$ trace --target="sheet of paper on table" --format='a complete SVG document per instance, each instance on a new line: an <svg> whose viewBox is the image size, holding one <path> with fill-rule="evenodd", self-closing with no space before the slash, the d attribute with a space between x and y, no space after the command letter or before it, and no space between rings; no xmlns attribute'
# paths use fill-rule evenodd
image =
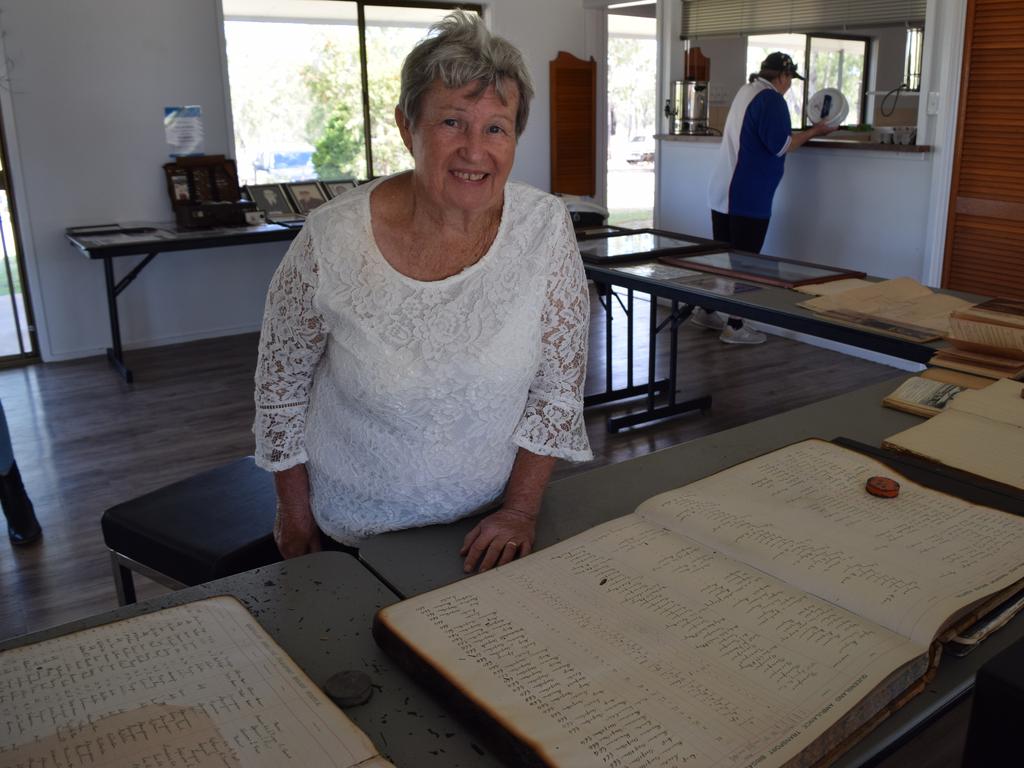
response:
<svg viewBox="0 0 1024 768"><path fill-rule="evenodd" d="M971 302L948 295L936 293L911 278L904 277L861 286L832 295L821 296L800 302L799 306L824 314L850 312L873 317L915 328L929 329L943 336L949 334L949 316L951 312L972 306Z"/></svg>
<svg viewBox="0 0 1024 768"><path fill-rule="evenodd" d="M828 296L840 293L855 288L874 285L873 282L857 278L847 278L828 282L804 285L800 286L795 286L794 290L813 296Z"/></svg>
<svg viewBox="0 0 1024 768"><path fill-rule="evenodd" d="M283 651L234 597L220 596L89 629L0 653L0 766L152 766L170 768L196 766L279 768L286 766L345 768L382 768L388 765L364 733L339 710Z"/></svg>

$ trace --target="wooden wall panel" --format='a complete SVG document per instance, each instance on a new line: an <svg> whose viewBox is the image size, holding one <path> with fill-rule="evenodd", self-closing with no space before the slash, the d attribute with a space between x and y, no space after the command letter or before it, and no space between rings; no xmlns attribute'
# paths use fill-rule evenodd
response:
<svg viewBox="0 0 1024 768"><path fill-rule="evenodd" d="M1024 298L1024 103L1024 3L1019 0L969 0L957 135L942 286L986 295Z"/></svg>
<svg viewBox="0 0 1024 768"><path fill-rule="evenodd" d="M594 196L596 188L596 61L582 61L563 50L550 64L551 176L551 191L576 195Z"/></svg>

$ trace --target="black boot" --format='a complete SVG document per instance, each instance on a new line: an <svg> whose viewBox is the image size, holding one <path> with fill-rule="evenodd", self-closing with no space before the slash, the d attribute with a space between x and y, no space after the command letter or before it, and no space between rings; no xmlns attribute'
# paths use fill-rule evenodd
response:
<svg viewBox="0 0 1024 768"><path fill-rule="evenodd" d="M0 475L0 503L7 521L9 538L14 545L25 545L33 543L40 538L42 531L35 515L33 506L24 487L16 461L5 475Z"/></svg>

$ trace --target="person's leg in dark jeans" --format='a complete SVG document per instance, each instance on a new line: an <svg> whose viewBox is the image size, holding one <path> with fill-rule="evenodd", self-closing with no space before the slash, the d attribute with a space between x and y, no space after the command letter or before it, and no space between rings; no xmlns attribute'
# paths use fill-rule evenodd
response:
<svg viewBox="0 0 1024 768"><path fill-rule="evenodd" d="M768 227L768 220L762 220L728 214L711 210L713 239L729 244L734 249L760 252ZM702 307L695 307L692 317L696 325L720 331L722 342L737 344L761 344L767 339L762 333L744 328L742 318L732 316L726 317L721 313L709 311Z"/></svg>
<svg viewBox="0 0 1024 768"><path fill-rule="evenodd" d="M712 218L713 240L732 244L731 223L731 216L718 211L712 210L711 213Z"/></svg>
<svg viewBox="0 0 1024 768"><path fill-rule="evenodd" d="M728 242L736 249L760 254L765 239L770 219L759 219L735 215L730 215L728 227L731 238Z"/></svg>
<svg viewBox="0 0 1024 768"><path fill-rule="evenodd" d="M13 449L5 416L0 404L0 504L7 522L10 541L17 545L29 544L39 539L42 532L35 515L33 506L24 487L13 453Z"/></svg>

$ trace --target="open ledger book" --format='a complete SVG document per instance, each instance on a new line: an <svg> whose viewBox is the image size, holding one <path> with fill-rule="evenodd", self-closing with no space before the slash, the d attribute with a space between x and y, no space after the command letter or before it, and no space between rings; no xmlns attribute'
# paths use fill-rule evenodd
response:
<svg viewBox="0 0 1024 768"><path fill-rule="evenodd" d="M937 463L992 481L1019 494L1024 491L1024 383L1007 379L999 379L983 389L962 392L956 396L940 414L927 421L891 436L883 442L883 447L916 455Z"/></svg>
<svg viewBox="0 0 1024 768"><path fill-rule="evenodd" d="M969 503L916 485L869 458L823 441L810 440L781 449L647 501L634 512L500 568L383 609L374 623L376 640L414 674L463 705L524 763L557 766L805 766L826 760L918 690L940 654L936 639L1024 584L1024 519ZM897 478L903 487L898 499L876 498L865 493L866 478L880 474Z"/></svg>
<svg viewBox="0 0 1024 768"><path fill-rule="evenodd" d="M144 766L167 768L321 768L392 768L363 733L329 700L233 597L219 596L85 630L0 653L0 764L6 768L53 768Z"/></svg>

